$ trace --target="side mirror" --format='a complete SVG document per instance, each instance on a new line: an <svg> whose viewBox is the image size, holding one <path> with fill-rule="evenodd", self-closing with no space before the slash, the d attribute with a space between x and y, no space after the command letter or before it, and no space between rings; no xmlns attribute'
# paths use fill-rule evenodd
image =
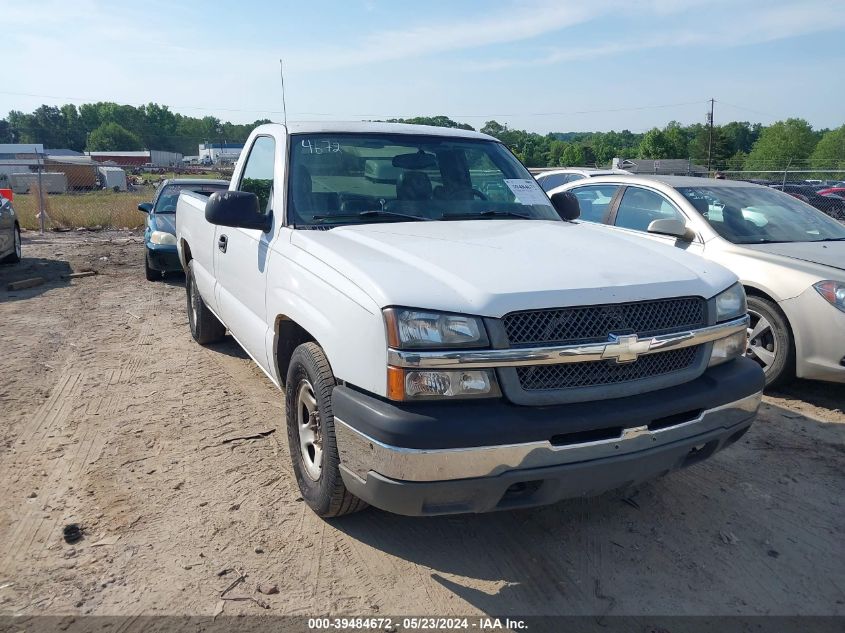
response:
<svg viewBox="0 0 845 633"><path fill-rule="evenodd" d="M675 219L667 218L652 221L648 226L647 231L654 234L671 236L689 242L693 241L694 237L694 232L686 226L685 222Z"/></svg>
<svg viewBox="0 0 845 633"><path fill-rule="evenodd" d="M272 228L272 215L261 212L257 195L253 193L240 191L214 192L209 198L205 208L205 217L208 222L216 225L239 228L257 229L267 232Z"/></svg>
<svg viewBox="0 0 845 633"><path fill-rule="evenodd" d="M148 202L143 202L138 204L138 210L148 214L152 211L153 205L152 203Z"/></svg>
<svg viewBox="0 0 845 633"><path fill-rule="evenodd" d="M561 219L571 221L580 218L580 207L578 199L571 191L554 193L551 197L551 202Z"/></svg>

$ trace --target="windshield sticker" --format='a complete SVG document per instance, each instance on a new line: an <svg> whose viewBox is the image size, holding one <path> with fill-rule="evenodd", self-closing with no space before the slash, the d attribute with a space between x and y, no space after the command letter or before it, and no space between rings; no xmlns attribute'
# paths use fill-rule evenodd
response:
<svg viewBox="0 0 845 633"><path fill-rule="evenodd" d="M321 154L336 153L340 152L340 142L327 139L321 139L313 141L310 139L301 140L301 145L305 154Z"/></svg>
<svg viewBox="0 0 845 633"><path fill-rule="evenodd" d="M505 183L515 196L518 202L525 205L549 205L549 200L542 188L532 179L504 179Z"/></svg>

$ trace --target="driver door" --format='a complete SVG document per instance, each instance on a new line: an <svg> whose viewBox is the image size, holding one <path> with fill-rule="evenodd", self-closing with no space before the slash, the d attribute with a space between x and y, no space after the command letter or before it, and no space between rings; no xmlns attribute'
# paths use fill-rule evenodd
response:
<svg viewBox="0 0 845 633"><path fill-rule="evenodd" d="M251 229L217 226L215 231L214 264L216 283L215 293L220 316L232 335L257 363L263 367L267 367L265 336L267 329L265 295L267 261L269 250L277 225L274 219L271 230L266 233L258 229ZM248 150L244 167L240 174L237 190L254 193L258 196L260 207L268 214L273 215L273 187L276 162L276 140L270 136L258 136Z"/></svg>

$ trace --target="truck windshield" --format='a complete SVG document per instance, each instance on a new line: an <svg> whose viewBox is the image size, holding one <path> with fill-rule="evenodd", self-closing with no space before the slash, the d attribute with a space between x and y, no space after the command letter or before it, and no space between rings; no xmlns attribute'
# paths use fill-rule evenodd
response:
<svg viewBox="0 0 845 633"><path fill-rule="evenodd" d="M288 217L289 223L300 228L311 228L360 223L472 219L527 219L560 220L548 198L526 169L499 142L445 137L396 134L297 134L291 136Z"/></svg>
<svg viewBox="0 0 845 633"><path fill-rule="evenodd" d="M704 217L719 235L731 242L741 244L845 240L845 226L809 205L800 201L789 195L771 188L755 186L706 186L702 187L679 187L678 191L685 196Z"/></svg>

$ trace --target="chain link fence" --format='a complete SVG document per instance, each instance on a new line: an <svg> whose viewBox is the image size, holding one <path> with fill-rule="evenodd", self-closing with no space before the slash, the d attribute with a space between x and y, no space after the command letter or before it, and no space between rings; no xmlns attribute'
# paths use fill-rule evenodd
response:
<svg viewBox="0 0 845 633"><path fill-rule="evenodd" d="M56 160L48 158L26 161L0 161L0 189L12 196L12 203L22 228L29 230L71 230L81 228L94 229L130 229L142 227L146 216L137 209L139 203L151 201L160 182L172 178L231 178L231 169L206 168L200 167L164 168L136 165L100 164L85 158L70 160Z"/></svg>

